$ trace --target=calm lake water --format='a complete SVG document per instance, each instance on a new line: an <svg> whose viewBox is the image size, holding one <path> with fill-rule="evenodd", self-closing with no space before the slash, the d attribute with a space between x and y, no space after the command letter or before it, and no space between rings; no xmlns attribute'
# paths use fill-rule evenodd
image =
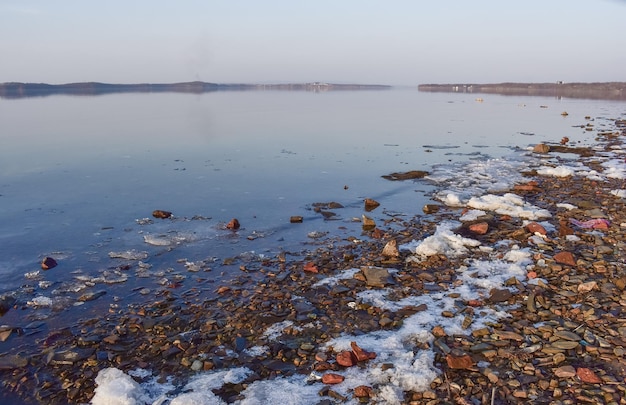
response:
<svg viewBox="0 0 626 405"><path fill-rule="evenodd" d="M586 116L592 117L595 131L603 128L603 118L618 118L624 111L625 102L466 94L423 93L411 88L379 91L340 91L321 93L289 91L220 92L200 94L117 94L98 96L61 96L0 100L0 294L17 293L21 303L39 296L51 296L50 289L72 280L76 274L95 277L115 265L108 253L129 251L146 252L146 264L187 274L185 263L201 261L213 269L201 276L215 279L226 278L239 267L221 265L227 257L274 254L282 250L302 250L312 243L311 232L360 236L364 197L376 199L385 207L367 214L379 223L397 213L410 217L420 214L432 190L426 182L391 182L380 176L410 170L431 170L433 166L461 163L471 160L500 158L539 142L557 142L565 136L582 145L593 143L594 132L585 131ZM9 311L0 323L21 328L36 319L70 322L78 316L71 308L81 288L64 285L66 309ZM140 300L140 294L129 294L142 284L133 280L109 285L112 292L101 304L89 307L93 314L106 310L115 297ZM314 203L333 201L345 205L331 221L311 209ZM44 257L56 257L59 267L36 274ZM173 212L174 220L157 220L150 216L155 208ZM231 218L237 218L243 227L235 233L222 228ZM1 352L21 343L14 339L0 343ZM290 216L304 216L303 224L290 224Z"/></svg>

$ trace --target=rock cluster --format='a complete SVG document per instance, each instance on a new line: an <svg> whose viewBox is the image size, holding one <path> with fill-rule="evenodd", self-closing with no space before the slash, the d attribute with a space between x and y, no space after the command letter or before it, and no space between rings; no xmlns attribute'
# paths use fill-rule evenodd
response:
<svg viewBox="0 0 626 405"><path fill-rule="evenodd" d="M356 398L365 404L376 396L380 387L372 383L357 386L348 397L332 388L343 381L342 370L367 364L376 358L376 347L361 348L356 340L349 350L335 351L324 344L345 332L355 336L374 331L398 329L407 317L431 308L410 305L394 311L358 302L357 293L371 289L391 288L398 298L435 291L445 293L459 281L454 269L462 266L469 257L450 257L441 254L419 261L406 260L410 252L397 250L397 245L431 235L442 220L462 217L462 209L428 209L426 216L409 220L394 218L386 229L365 221L359 244L329 236L316 250L299 254L287 252L242 266L242 275L230 285L192 286L184 290L167 286L148 302L109 312L106 316L85 320L73 327L52 331L40 340L39 352L0 356L0 372L3 388L34 402L53 404L89 402L94 392L94 376L109 366L126 371L141 367L183 381L195 373L244 365L254 371L243 384L227 384L213 392L227 402L235 402L249 382L283 376L316 373L312 383L320 384L320 403L341 403ZM575 177L542 177L529 172L527 181L512 188L527 201L551 213L550 226L495 214L457 230L490 246L509 239L533 251L527 276L534 283L523 283L513 277L505 283L518 291L494 288L482 299L456 301L455 310L441 310L441 319L463 314L463 328L468 329L483 309L507 307L510 316L464 334L452 333L440 324L431 329L432 341L416 342L415 350L434 349L436 366L442 371L427 390L403 392L408 404L626 404L626 202L610 192L623 187L619 178L600 181ZM347 269L355 269L355 275L334 285L317 283L322 279ZM281 324L279 340L262 333L269 325ZM621 143L617 136L605 140L606 151ZM261 345L269 348L265 353L247 350ZM416 177L399 174L393 173L391 180ZM4 297L0 307L13 304L10 297ZM3 328L0 335L6 339L13 332ZM381 363L381 370L395 367L391 363ZM100 293L84 296L85 301L97 298ZM387 270L391 262L398 271L392 274ZM563 202L572 203L573 209L561 208ZM238 229L238 222L226 228Z"/></svg>

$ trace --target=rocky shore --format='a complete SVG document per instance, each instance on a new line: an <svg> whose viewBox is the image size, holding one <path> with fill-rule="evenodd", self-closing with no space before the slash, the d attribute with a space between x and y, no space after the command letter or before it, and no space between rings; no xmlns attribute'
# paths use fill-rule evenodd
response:
<svg viewBox="0 0 626 405"><path fill-rule="evenodd" d="M501 194L513 193L535 206L550 213L550 217L539 222L493 212L463 223L453 233L479 242L482 248L470 248L461 256L434 254L420 260L411 260L414 252L397 248L435 234L440 223L461 218L469 208L434 204L413 218L391 217L386 223L365 227L363 233L347 240L328 236L316 240L316 246L306 252L285 252L263 260L240 264L242 274L236 284L215 286L207 299L200 287L182 291L165 287L152 304L109 310L107 314L52 333L40 340L39 352L0 356L1 388L28 403L90 403L96 391L96 375L111 366L126 372L139 368L150 370L164 383L169 376L182 381L199 372L246 366L253 371L243 381L225 384L212 392L226 403L235 402L252 382L299 374L308 376L319 391L319 403L381 403L382 385L365 383L346 392L335 388L348 368L375 365L382 373L397 366L377 359L378 347L366 347L357 337L376 331L392 331L401 328L406 319L430 309L423 305L406 305L395 311L360 301L358 294L386 287L397 301L409 296L432 294L450 295L455 306L439 311L441 323L425 331L427 338L413 341L413 351L435 350L433 364L440 372L424 389L403 392L403 404L626 404L626 200L612 191L625 188L620 177L545 176L533 169L523 173L525 180ZM480 299L465 300L452 289L462 284L458 269L465 268L470 260L497 257L500 243L509 240L530 252L531 263L525 266L525 278L512 277ZM597 148L580 148L566 142L535 149L539 160L552 154L575 154L580 162L602 174L601 156L621 151L626 130L625 121L615 121L615 131L599 133ZM350 349L332 347L326 343L345 334L356 337ZM473 329L486 311L505 312L509 314ZM447 329L446 319L461 317L467 333ZM335 284L321 281L350 270L354 276L341 278ZM272 325L280 340L264 332ZM266 351L250 350L256 347L268 347ZM380 209L369 200L369 209Z"/></svg>

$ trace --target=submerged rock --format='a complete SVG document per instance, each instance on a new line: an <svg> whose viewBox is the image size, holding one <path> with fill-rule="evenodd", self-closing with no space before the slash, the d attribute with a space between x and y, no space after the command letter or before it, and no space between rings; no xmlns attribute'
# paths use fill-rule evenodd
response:
<svg viewBox="0 0 626 405"><path fill-rule="evenodd" d="M414 171L402 172L395 172L388 175L381 176L388 180L394 181L403 180L415 179L419 179L423 178L429 174L427 171L413 170Z"/></svg>
<svg viewBox="0 0 626 405"><path fill-rule="evenodd" d="M49 257L45 257L42 262L41 264L41 268L44 270L48 270L53 268L57 266L58 265L57 261L53 258Z"/></svg>

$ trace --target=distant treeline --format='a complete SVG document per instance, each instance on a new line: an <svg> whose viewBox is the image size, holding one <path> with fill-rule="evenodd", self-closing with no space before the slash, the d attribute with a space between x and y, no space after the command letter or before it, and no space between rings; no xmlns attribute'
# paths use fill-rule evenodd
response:
<svg viewBox="0 0 626 405"><path fill-rule="evenodd" d="M508 95L545 96L554 97L618 100L626 100L626 82L581 83L570 83L556 82L554 83L509 83L487 84L423 84L418 86L418 91L433 92L481 93Z"/></svg>
<svg viewBox="0 0 626 405"><path fill-rule="evenodd" d="M333 84L316 82L312 83L290 84L220 84L196 81L190 82L163 84L153 84L149 83L139 84L115 84L92 82L61 84L31 83L10 82L0 84L0 97L7 98L38 97L52 95L98 95L115 93L158 92L201 93L220 91L266 90L294 90L317 91L344 90L376 90L387 89L392 86L378 85L348 84Z"/></svg>

